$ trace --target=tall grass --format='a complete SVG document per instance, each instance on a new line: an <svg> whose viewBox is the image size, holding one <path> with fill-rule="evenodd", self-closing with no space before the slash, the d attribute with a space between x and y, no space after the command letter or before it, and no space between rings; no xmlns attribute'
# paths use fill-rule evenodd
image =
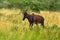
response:
<svg viewBox="0 0 60 40"><path fill-rule="evenodd" d="M9 9L1 9L0 12L0 40L60 40L60 27L59 29L60 25L60 20L59 22L60 18L59 20L60 16L60 13L59 15L60 12L54 12L49 13L48 11L41 11L41 13L39 15L43 16L45 19L45 24L44 22L45 28L42 28L40 25L36 26L35 23L31 30L29 28L29 24L27 19L24 21L22 21L23 16L22 12L18 9L11 9L13 10ZM32 12L31 11L31 13L32 13ZM53 15L53 13L54 13L54 14ZM57 18L57 19L56 20L56 18Z"/></svg>

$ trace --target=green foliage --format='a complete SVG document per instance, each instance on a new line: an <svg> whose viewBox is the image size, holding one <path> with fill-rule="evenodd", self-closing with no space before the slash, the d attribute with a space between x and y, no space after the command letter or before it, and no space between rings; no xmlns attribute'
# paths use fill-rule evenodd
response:
<svg viewBox="0 0 60 40"><path fill-rule="evenodd" d="M35 11L46 10L55 11L59 11L60 9L60 0L55 1L57 0L0 0L0 8L19 8L23 10L31 10Z"/></svg>

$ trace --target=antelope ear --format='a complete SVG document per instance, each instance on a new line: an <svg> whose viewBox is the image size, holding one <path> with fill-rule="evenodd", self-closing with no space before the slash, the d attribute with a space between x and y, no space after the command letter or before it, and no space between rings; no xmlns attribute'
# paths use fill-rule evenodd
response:
<svg viewBox="0 0 60 40"><path fill-rule="evenodd" d="M25 12L25 11L23 11L22 13L24 16Z"/></svg>
<svg viewBox="0 0 60 40"><path fill-rule="evenodd" d="M23 15L26 11L24 10L22 11Z"/></svg>
<svg viewBox="0 0 60 40"><path fill-rule="evenodd" d="M26 10L24 13L25 14L27 14Z"/></svg>
<svg viewBox="0 0 60 40"><path fill-rule="evenodd" d="M31 14L34 15L34 13Z"/></svg>

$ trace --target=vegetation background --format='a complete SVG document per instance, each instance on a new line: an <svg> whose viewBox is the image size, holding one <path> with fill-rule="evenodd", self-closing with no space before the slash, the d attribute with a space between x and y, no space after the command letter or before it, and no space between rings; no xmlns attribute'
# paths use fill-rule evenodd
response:
<svg viewBox="0 0 60 40"><path fill-rule="evenodd" d="M0 0L0 40L60 40L60 0ZM29 23L27 19L24 21L22 21L23 16L22 11L25 11L23 10L27 10L28 13L31 14L33 13L36 14L43 16L45 20L44 23L45 21L44 26L45 24L45 28L41 28L43 27L39 25L41 24L36 25L34 24L32 29L30 31L29 27Z"/></svg>
<svg viewBox="0 0 60 40"><path fill-rule="evenodd" d="M60 0L0 0L0 8L16 8L20 9L18 8L23 9L30 10L30 9L34 11L46 10L50 10L53 11L51 10L56 11L60 11Z"/></svg>

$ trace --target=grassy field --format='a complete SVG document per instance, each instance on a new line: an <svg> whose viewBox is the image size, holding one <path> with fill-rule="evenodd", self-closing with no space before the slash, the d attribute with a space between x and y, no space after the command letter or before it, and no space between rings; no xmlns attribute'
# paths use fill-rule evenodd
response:
<svg viewBox="0 0 60 40"><path fill-rule="evenodd" d="M29 24L27 19L24 21L22 21L23 15L21 11L22 10L16 9L0 9L0 40L60 40L60 12L44 11L39 12L41 13L36 13L31 11L28 13L33 13L43 16L45 19L45 23L44 24L46 28L43 29L40 25L40 24L37 26L34 24L33 28L30 30L29 28Z"/></svg>

